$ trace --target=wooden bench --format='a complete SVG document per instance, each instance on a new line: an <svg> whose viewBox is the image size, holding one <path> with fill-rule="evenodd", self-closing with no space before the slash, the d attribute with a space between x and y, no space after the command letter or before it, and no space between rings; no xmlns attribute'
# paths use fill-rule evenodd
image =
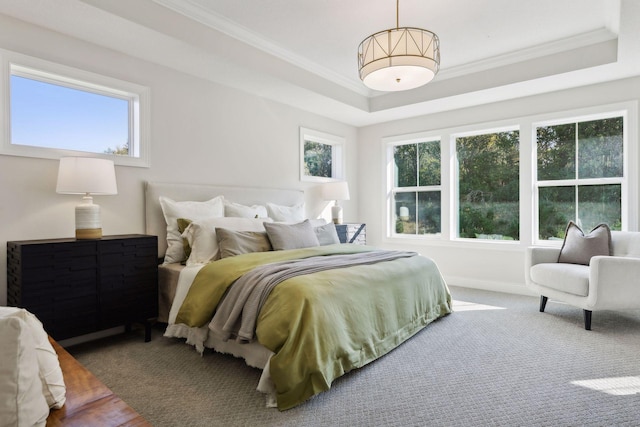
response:
<svg viewBox="0 0 640 427"><path fill-rule="evenodd" d="M60 409L52 410L47 419L46 426L99 426L103 427L120 426L152 426L145 419L116 395L105 385L53 339L49 338L58 356L66 387L66 404Z"/></svg>

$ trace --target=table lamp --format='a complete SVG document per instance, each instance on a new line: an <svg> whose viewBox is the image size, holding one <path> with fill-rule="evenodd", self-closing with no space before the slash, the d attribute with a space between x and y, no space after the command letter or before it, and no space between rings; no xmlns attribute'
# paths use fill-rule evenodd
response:
<svg viewBox="0 0 640 427"><path fill-rule="evenodd" d="M98 239L102 237L102 232L99 205L93 203L92 195L117 195L117 188L114 164L112 160L96 158L74 157L64 157L60 159L56 192L62 194L83 194L82 203L75 207L75 217L76 239Z"/></svg>
<svg viewBox="0 0 640 427"><path fill-rule="evenodd" d="M333 224L342 224L343 220L343 212L342 208L339 204L339 200L349 200L350 198L348 184L346 181L338 181L336 182L330 182L323 185L322 190L322 195L324 200L335 200L335 205L331 207Z"/></svg>

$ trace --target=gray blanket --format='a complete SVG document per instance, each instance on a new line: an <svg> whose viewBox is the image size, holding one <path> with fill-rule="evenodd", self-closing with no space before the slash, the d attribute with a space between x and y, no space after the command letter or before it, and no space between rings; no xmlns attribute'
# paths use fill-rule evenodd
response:
<svg viewBox="0 0 640 427"><path fill-rule="evenodd" d="M252 342L255 338L255 331L257 319L261 309L270 293L276 285L288 279L301 275L310 274L331 269L344 268L352 266L371 264L406 257L417 256L416 252L381 250L356 254L320 256L269 264L261 266L252 270L236 280L218 306L209 328L215 336L225 341L233 337L240 342Z"/></svg>

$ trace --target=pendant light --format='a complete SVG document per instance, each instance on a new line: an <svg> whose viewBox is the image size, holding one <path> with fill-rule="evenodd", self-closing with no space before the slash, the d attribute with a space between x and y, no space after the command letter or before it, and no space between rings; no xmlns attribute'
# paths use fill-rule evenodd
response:
<svg viewBox="0 0 640 427"><path fill-rule="evenodd" d="M358 49L358 64L360 78L367 87L380 91L400 91L420 87L433 79L439 70L440 57L438 36L434 33L424 29L408 27L399 27L399 0L397 0L396 15L396 28L380 31L366 38L360 45Z"/></svg>

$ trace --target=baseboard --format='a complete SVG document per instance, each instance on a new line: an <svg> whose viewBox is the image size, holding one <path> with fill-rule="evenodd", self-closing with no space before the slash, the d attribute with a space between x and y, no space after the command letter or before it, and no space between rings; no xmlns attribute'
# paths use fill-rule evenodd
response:
<svg viewBox="0 0 640 427"><path fill-rule="evenodd" d="M84 343L90 341L108 337L111 336L121 334L125 332L125 326L119 326L121 327L116 327L79 336L58 341L61 346L66 348L71 346Z"/></svg>
<svg viewBox="0 0 640 427"><path fill-rule="evenodd" d="M479 289L497 292L509 293L514 294L532 296L537 295L526 288L524 284L506 282L482 280L465 277L453 276L445 276L445 279L448 285L475 289Z"/></svg>

